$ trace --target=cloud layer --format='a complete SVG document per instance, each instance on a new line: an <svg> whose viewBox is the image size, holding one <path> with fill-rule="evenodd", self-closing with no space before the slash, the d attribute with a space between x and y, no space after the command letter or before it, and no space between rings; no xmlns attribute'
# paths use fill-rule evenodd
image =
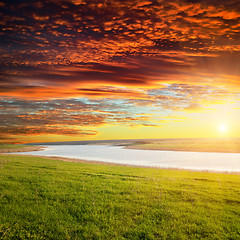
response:
<svg viewBox="0 0 240 240"><path fill-rule="evenodd" d="M1 18L0 23L0 73L1 117L0 138L6 138L13 135L34 135L49 134L91 136L100 134L95 128L107 125L124 124L131 126L159 126L167 119L156 117L156 113L159 108L165 117L170 111L196 111L214 102L223 102L225 98L239 99L240 83L240 46L239 42L240 30L240 4L238 0L223 1L209 0L196 1L186 0L167 1L163 0L135 0L131 1L119 0L57 0L23 1L0 1Z"/></svg>
<svg viewBox="0 0 240 240"><path fill-rule="evenodd" d="M184 84L168 84L164 88L154 89L149 89L144 92L144 97L140 98L95 98L63 99L41 100L33 100L10 98L3 98L0 102L0 117L1 121L0 132L0 138L3 140L26 135L31 136L50 135L59 135L85 137L95 137L102 134L98 129L105 126L116 126L137 127L147 126L152 127L162 127L172 122L180 122L187 120L183 113L186 113L212 110L212 104L222 104L228 99L236 101L240 99L240 95L238 92L228 91L224 88L197 85L195 86ZM106 95L107 90L101 89ZM100 91L100 89L95 90Z"/></svg>
<svg viewBox="0 0 240 240"><path fill-rule="evenodd" d="M52 94L57 93L67 96L72 94L64 91L66 86L73 92L73 96L80 95L85 95L86 84L118 86L155 86L162 82L205 81L213 74L218 82L222 75L231 75L225 80L231 84L239 78L239 66L235 63L240 60L239 54L240 48L239 41L240 23L240 6L239 1L203 1L199 2L191 1L130 1L58 1L47 0L34 2L24 1L0 1L2 11L1 30L1 92L6 95L21 92L26 97L31 96L31 92L48 97ZM228 66L224 66L227 59L231 62ZM206 74L205 78L200 74Z"/></svg>

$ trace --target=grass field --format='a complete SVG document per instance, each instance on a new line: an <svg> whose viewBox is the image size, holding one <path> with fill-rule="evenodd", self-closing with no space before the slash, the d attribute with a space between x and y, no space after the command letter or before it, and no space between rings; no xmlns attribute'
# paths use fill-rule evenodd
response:
<svg viewBox="0 0 240 240"><path fill-rule="evenodd" d="M181 171L101 165L67 162L45 159L36 157L0 155L0 239L212 239L240 239L240 175L205 173L186 171Z"/></svg>

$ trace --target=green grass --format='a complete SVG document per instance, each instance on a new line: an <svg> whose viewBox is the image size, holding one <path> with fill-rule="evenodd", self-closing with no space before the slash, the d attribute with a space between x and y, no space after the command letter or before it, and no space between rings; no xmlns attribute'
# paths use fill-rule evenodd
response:
<svg viewBox="0 0 240 240"><path fill-rule="evenodd" d="M44 159L38 157L12 156L1 155L0 160L0 239L178 239L240 239L240 175L234 175L207 173L115 166L75 163Z"/></svg>

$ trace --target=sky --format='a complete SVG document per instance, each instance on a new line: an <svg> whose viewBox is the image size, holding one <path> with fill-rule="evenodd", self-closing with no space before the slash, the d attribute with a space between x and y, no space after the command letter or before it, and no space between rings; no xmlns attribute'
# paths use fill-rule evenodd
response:
<svg viewBox="0 0 240 240"><path fill-rule="evenodd" d="M59 0L23 1L12 0L0 2L0 142L10 143L56 141L73 141L107 139L134 139L220 137L240 137L240 0L130 0Z"/></svg>

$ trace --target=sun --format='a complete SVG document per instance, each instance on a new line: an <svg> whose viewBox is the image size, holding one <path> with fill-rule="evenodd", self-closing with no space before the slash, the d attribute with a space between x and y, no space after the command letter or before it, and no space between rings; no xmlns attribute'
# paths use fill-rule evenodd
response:
<svg viewBox="0 0 240 240"><path fill-rule="evenodd" d="M225 124L220 124L218 127L219 132L222 133L226 133L227 131L227 125Z"/></svg>

